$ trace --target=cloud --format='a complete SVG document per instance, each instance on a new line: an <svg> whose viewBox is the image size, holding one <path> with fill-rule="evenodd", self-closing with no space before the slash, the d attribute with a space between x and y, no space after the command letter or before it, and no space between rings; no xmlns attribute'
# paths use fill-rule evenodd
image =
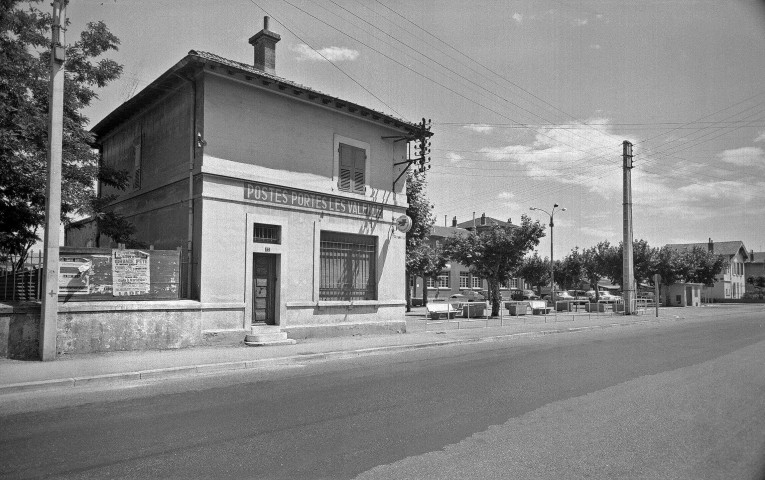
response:
<svg viewBox="0 0 765 480"><path fill-rule="evenodd" d="M355 61L359 56L359 51L343 47L331 46L316 50L305 44L299 44L289 49L298 54L297 61L317 61L328 60L333 62L348 61Z"/></svg>
<svg viewBox="0 0 765 480"><path fill-rule="evenodd" d="M513 20L515 20L515 22L519 24L522 23L523 19L523 14L517 13L517 12L512 15Z"/></svg>
<svg viewBox="0 0 765 480"><path fill-rule="evenodd" d="M597 44L593 44L589 46L589 48L598 50L602 48L601 45Z"/></svg>
<svg viewBox="0 0 765 480"><path fill-rule="evenodd" d="M457 163L463 160L465 158L464 157L454 152L448 152L446 155L446 159L451 163Z"/></svg>
<svg viewBox="0 0 765 480"><path fill-rule="evenodd" d="M762 131L754 140L754 142L765 142L765 131Z"/></svg>
<svg viewBox="0 0 765 480"><path fill-rule="evenodd" d="M759 147L743 147L741 148L725 150L717 155L724 162L743 167L754 166L765 167L765 151Z"/></svg>
<svg viewBox="0 0 765 480"><path fill-rule="evenodd" d="M572 25L577 26L582 26L587 25L588 21L588 19L576 18L572 20Z"/></svg>
<svg viewBox="0 0 765 480"><path fill-rule="evenodd" d="M493 131L495 129L492 126L483 124L470 124L462 127L473 131L479 133L488 133Z"/></svg>

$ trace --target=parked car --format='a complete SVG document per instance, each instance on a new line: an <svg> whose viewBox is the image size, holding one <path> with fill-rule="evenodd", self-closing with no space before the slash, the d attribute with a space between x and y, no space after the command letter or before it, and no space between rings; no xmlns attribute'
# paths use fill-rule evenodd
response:
<svg viewBox="0 0 765 480"><path fill-rule="evenodd" d="M599 301L603 303L617 303L622 302L622 297L617 295L614 295L608 292L601 292Z"/></svg>
<svg viewBox="0 0 765 480"><path fill-rule="evenodd" d="M525 300L538 300L540 297L533 292L533 290L523 290L522 293L522 299Z"/></svg>
<svg viewBox="0 0 765 480"><path fill-rule="evenodd" d="M575 297L570 294L569 292L564 290L565 291L555 291L553 299L555 301L574 301Z"/></svg>
<svg viewBox="0 0 765 480"><path fill-rule="evenodd" d="M464 290L459 294L454 294L449 298L456 299L462 302L482 302L486 300L486 297L480 292L475 291L471 290Z"/></svg>
<svg viewBox="0 0 765 480"><path fill-rule="evenodd" d="M581 290L569 290L568 293L573 297L574 297L573 301L579 304L585 304L589 302L590 298L587 291Z"/></svg>

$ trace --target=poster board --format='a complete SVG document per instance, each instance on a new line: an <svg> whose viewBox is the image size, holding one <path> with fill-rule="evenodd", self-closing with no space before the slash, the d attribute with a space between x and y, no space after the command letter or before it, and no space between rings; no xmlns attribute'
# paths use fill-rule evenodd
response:
<svg viewBox="0 0 765 480"><path fill-rule="evenodd" d="M180 298L180 271L181 267L180 250L114 249L74 247L61 247L59 255L59 301L67 302L76 301L155 300Z"/></svg>

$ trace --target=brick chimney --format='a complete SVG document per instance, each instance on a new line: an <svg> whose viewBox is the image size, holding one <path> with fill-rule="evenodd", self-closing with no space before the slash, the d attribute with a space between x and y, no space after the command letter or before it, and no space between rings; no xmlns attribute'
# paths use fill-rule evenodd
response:
<svg viewBox="0 0 765 480"><path fill-rule="evenodd" d="M508 218L507 222L508 224L512 224L512 222L511 218Z"/></svg>
<svg viewBox="0 0 765 480"><path fill-rule="evenodd" d="M452 222L452 227L457 227L457 220L456 216L454 216Z"/></svg>
<svg viewBox="0 0 765 480"><path fill-rule="evenodd" d="M486 226L486 216L483 212L480 221L480 225L484 226L485 224Z"/></svg>
<svg viewBox="0 0 765 480"><path fill-rule="evenodd" d="M267 73L271 74L275 74L275 55L276 43L281 40L279 35L269 30L269 16L264 16L264 29L254 35L249 39L249 43L254 46L254 67Z"/></svg>
<svg viewBox="0 0 765 480"><path fill-rule="evenodd" d="M708 250L710 253L714 253L714 243L710 236L708 243Z"/></svg>

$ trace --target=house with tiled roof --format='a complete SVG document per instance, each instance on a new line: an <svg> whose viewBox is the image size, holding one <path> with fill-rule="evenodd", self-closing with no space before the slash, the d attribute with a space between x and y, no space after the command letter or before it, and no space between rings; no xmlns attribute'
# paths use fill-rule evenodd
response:
<svg viewBox="0 0 765 480"><path fill-rule="evenodd" d="M276 45L281 37L268 29L268 16L263 29L248 40L254 50L253 63L244 63L195 49L132 98L116 108L92 129L104 166L131 172L130 186L125 192L100 185L101 196L115 196L108 207L135 224L135 238L158 249L183 249L184 313L179 315L196 336L221 338L232 332L237 342L245 332L251 341L285 335L294 338L321 335L402 331L405 301L405 234L399 226L405 225L407 144L428 133L419 125L278 76L276 72ZM109 238L97 237L91 243L108 248Z"/></svg>
<svg viewBox="0 0 765 480"><path fill-rule="evenodd" d="M677 250L691 250L695 247L703 248L721 257L727 262L727 266L716 276L714 286L704 286L702 293L702 298L710 300L722 300L741 299L746 291L745 263L749 260L750 255L742 241L731 241L715 242L710 238L707 243L668 244L667 247Z"/></svg>

